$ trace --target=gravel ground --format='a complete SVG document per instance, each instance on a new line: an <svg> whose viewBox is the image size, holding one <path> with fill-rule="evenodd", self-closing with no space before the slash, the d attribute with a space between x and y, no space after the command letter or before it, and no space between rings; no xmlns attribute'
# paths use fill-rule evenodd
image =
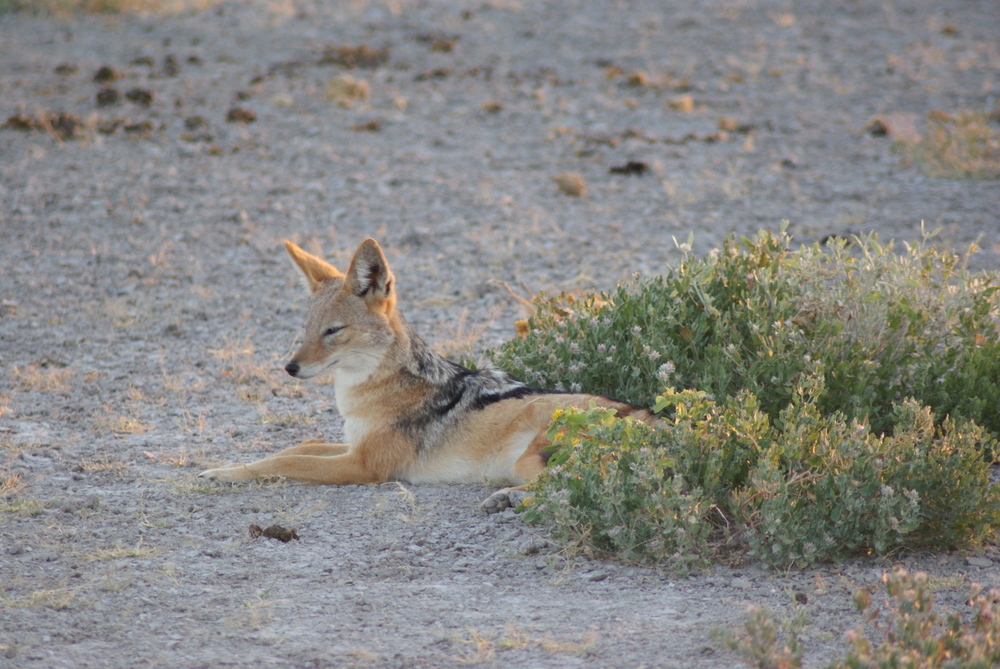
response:
<svg viewBox="0 0 1000 669"><path fill-rule="evenodd" d="M18 117L0 132L0 652L0 665L13 667L310 666L736 667L742 663L709 638L710 630L741 625L747 604L767 604L785 617L803 613L808 666L820 666L843 651L842 631L860 624L849 597L896 563L933 573L939 600L962 609L969 581L1000 585L999 552L862 559L787 574L723 565L691 577L583 557L508 512L488 517L476 507L490 489L481 485L312 487L279 482L227 486L200 482L195 474L209 465L256 458L306 438L343 436L330 387L300 384L282 373L304 319L305 297L278 243L288 237L342 265L366 235L382 241L396 275L403 310L416 329L444 353L474 355L512 335L517 306L494 278L519 291L605 289L637 272L654 274L681 257L673 237L703 254L731 233L748 234L786 219L798 242L875 229L883 239L919 240L921 227L942 228L938 243L960 250L978 239L977 268L1000 269L1000 190L995 182L932 178L892 150L893 139L935 110L991 109L1000 90L999 10L994 0L594 2L246 0L168 16L0 17L0 119ZM299 539L286 542L247 534L250 523L296 528ZM578 173L587 194L569 195L552 177ZM889 137L866 130L876 116L889 120ZM611 174L633 160L642 174Z"/></svg>

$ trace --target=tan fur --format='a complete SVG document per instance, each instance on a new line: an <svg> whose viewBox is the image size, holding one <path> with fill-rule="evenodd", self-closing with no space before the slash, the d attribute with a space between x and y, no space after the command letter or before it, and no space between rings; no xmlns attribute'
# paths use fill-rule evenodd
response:
<svg viewBox="0 0 1000 669"><path fill-rule="evenodd" d="M282 476L305 482L329 484L364 484L396 479L414 482L464 482L487 481L517 485L533 480L545 466L546 432L554 410L570 407L586 408L592 403L653 423L650 413L595 395L550 393L532 389L495 370L470 372L435 355L409 328L396 308L395 280L379 245L369 238L359 247L346 274L287 241L285 247L311 294L304 341L286 368L291 375L306 379L332 372L338 406L345 420L346 444L328 444L315 439L252 463L207 470L200 476L223 481L245 481L261 476Z"/></svg>

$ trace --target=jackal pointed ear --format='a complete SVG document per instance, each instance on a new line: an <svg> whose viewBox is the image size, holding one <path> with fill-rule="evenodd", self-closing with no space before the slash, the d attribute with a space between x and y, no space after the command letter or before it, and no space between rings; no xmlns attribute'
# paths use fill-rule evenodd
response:
<svg viewBox="0 0 1000 669"><path fill-rule="evenodd" d="M362 243L356 252L352 260L346 276L346 289L369 302L386 302L393 299L393 289L394 277L389 268L388 263L381 248L375 240L369 238Z"/></svg>
<svg viewBox="0 0 1000 669"><path fill-rule="evenodd" d="M314 292L328 279L344 277L343 273L322 259L306 252L290 241L285 241L285 247L294 264L301 274L305 284L310 293Z"/></svg>

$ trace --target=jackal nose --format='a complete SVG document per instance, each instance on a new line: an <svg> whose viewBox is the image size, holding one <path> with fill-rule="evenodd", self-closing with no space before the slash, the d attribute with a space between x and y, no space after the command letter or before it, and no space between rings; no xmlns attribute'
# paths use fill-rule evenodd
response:
<svg viewBox="0 0 1000 669"><path fill-rule="evenodd" d="M296 377L300 369L300 365L294 361L290 361L285 367L286 372L292 376Z"/></svg>

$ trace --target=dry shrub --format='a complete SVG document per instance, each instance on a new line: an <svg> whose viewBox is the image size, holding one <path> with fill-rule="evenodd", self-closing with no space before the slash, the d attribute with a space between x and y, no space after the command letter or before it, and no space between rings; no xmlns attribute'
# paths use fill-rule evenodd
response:
<svg viewBox="0 0 1000 669"><path fill-rule="evenodd" d="M929 114L927 131L916 141L899 143L904 154L917 162L932 176L968 179L1000 179L1000 127L991 121L987 114L967 111L953 113L933 112Z"/></svg>
<svg viewBox="0 0 1000 669"><path fill-rule="evenodd" d="M24 390L49 391L59 391L68 389L67 382L72 375L72 370L68 368L46 367L31 363L22 369L16 366L12 367L12 375Z"/></svg>
<svg viewBox="0 0 1000 669"><path fill-rule="evenodd" d="M326 85L325 96L343 107L351 107L357 102L367 101L370 95L370 87L367 81L355 78L349 75L341 75L330 80Z"/></svg>
<svg viewBox="0 0 1000 669"><path fill-rule="evenodd" d="M113 408L105 404L101 413L94 416L93 421L95 429L100 433L109 432L120 434L137 434L145 432L150 429L151 426L140 421L136 416L120 414L116 413Z"/></svg>

